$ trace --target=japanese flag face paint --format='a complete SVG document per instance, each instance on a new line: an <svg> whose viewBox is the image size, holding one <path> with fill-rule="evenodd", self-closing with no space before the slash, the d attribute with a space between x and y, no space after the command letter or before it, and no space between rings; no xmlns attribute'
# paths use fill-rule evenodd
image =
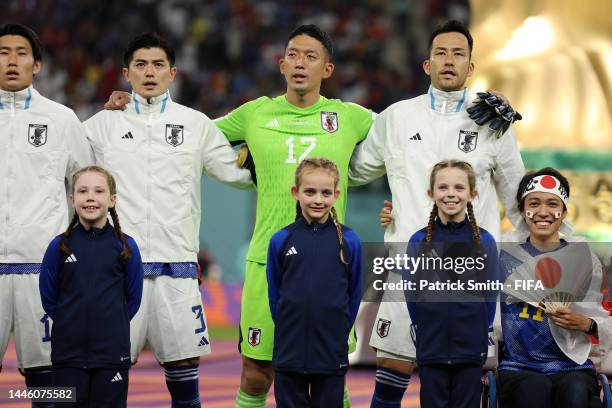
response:
<svg viewBox="0 0 612 408"><path fill-rule="evenodd" d="M533 211L527 210L525 212L525 216L530 219L534 219L533 218L535 214ZM557 219L561 218L562 214L562 212L560 211L555 211L553 214L555 218L556 219Z"/></svg>

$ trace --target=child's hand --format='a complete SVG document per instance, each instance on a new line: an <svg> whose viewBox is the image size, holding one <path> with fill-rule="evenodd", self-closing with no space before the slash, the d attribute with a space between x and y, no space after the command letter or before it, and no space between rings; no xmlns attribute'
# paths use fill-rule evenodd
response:
<svg viewBox="0 0 612 408"><path fill-rule="evenodd" d="M587 332L589 328L591 323L591 319L581 314L574 312L567 308L562 308L553 313L547 313L548 317L558 326L569 330L576 330L584 332Z"/></svg>
<svg viewBox="0 0 612 408"><path fill-rule="evenodd" d="M392 202L387 200L384 200L384 207L380 210L379 217L380 221L380 225L382 228L386 228L388 226L393 222L392 209L393 209Z"/></svg>

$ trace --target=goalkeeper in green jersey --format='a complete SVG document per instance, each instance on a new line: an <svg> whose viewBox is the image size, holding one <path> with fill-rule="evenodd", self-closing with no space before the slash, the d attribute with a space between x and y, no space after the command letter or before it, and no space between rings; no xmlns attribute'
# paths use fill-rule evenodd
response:
<svg viewBox="0 0 612 408"><path fill-rule="evenodd" d="M295 170L300 161L307 157L324 157L335 162L340 170L340 197L336 205L340 222L344 221L349 162L356 144L365 138L373 120L371 112L358 105L324 97L320 93L321 82L332 75L334 67L331 61L333 49L328 35L314 25L304 25L292 32L287 42L284 56L280 61L280 70L287 82L287 94L273 98L262 97L245 104L214 122L232 143L246 142L250 153L248 163L257 182L257 203L255 227L247 255L246 275L242 299L239 348L243 356L243 367L240 390L236 399L236 407L263 407L273 376L271 364L273 349L274 329L267 298L266 264L268 245L274 232L295 221L295 202L287 192L293 184ZM355 338L351 335L349 352L355 349ZM349 404L345 394L345 407Z"/></svg>

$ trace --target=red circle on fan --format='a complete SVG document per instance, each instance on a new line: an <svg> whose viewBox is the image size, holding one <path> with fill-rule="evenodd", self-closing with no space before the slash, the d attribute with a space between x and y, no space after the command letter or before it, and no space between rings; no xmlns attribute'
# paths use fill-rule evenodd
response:
<svg viewBox="0 0 612 408"><path fill-rule="evenodd" d="M551 189L555 188L557 183L555 179L556 178L554 178L550 176L544 176L541 180L540 182L543 187L547 189Z"/></svg>
<svg viewBox="0 0 612 408"><path fill-rule="evenodd" d="M561 278L561 266L558 261L552 258L546 257L539 260L535 267L535 275L537 279L541 281L545 288L553 288L560 282Z"/></svg>

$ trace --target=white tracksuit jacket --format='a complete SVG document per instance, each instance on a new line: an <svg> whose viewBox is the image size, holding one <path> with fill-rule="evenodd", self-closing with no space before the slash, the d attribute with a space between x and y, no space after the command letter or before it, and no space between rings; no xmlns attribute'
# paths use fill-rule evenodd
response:
<svg viewBox="0 0 612 408"><path fill-rule="evenodd" d="M449 159L468 161L476 171L478 196L473 203L477 224L490 232L496 239L500 239L500 219L497 198L498 194L511 221L516 226L521 217L516 207L515 197L519 182L525 172L512 127L498 140L487 126L479 126L469 118L466 109L471 103L466 89L454 92L444 92L431 87L427 94L393 104L377 116L367 138L357 148L352 158L349 173L351 186L365 184L382 175L386 171L392 195L393 205L393 222L385 231L385 242L406 243L414 232L426 226L433 203L427 194L431 169L438 162Z"/></svg>
<svg viewBox="0 0 612 408"><path fill-rule="evenodd" d="M199 245L199 231L201 216L201 176L203 171L217 180L242 188L253 187L249 171L239 168L235 163L236 155L223 135L206 115L172 101L168 92L157 97L145 99L133 92L131 102L125 111L101 111L85 122L97 163L110 171L116 179L118 191L117 208L122 229L136 240L141 252L143 262L196 262Z"/></svg>
<svg viewBox="0 0 612 408"><path fill-rule="evenodd" d="M39 94L33 87L29 87L17 92L0 91L0 263L41 263L45 251L50 241L68 226L68 202L66 192L66 186L75 170L93 163L93 158L84 127L72 110Z"/></svg>

